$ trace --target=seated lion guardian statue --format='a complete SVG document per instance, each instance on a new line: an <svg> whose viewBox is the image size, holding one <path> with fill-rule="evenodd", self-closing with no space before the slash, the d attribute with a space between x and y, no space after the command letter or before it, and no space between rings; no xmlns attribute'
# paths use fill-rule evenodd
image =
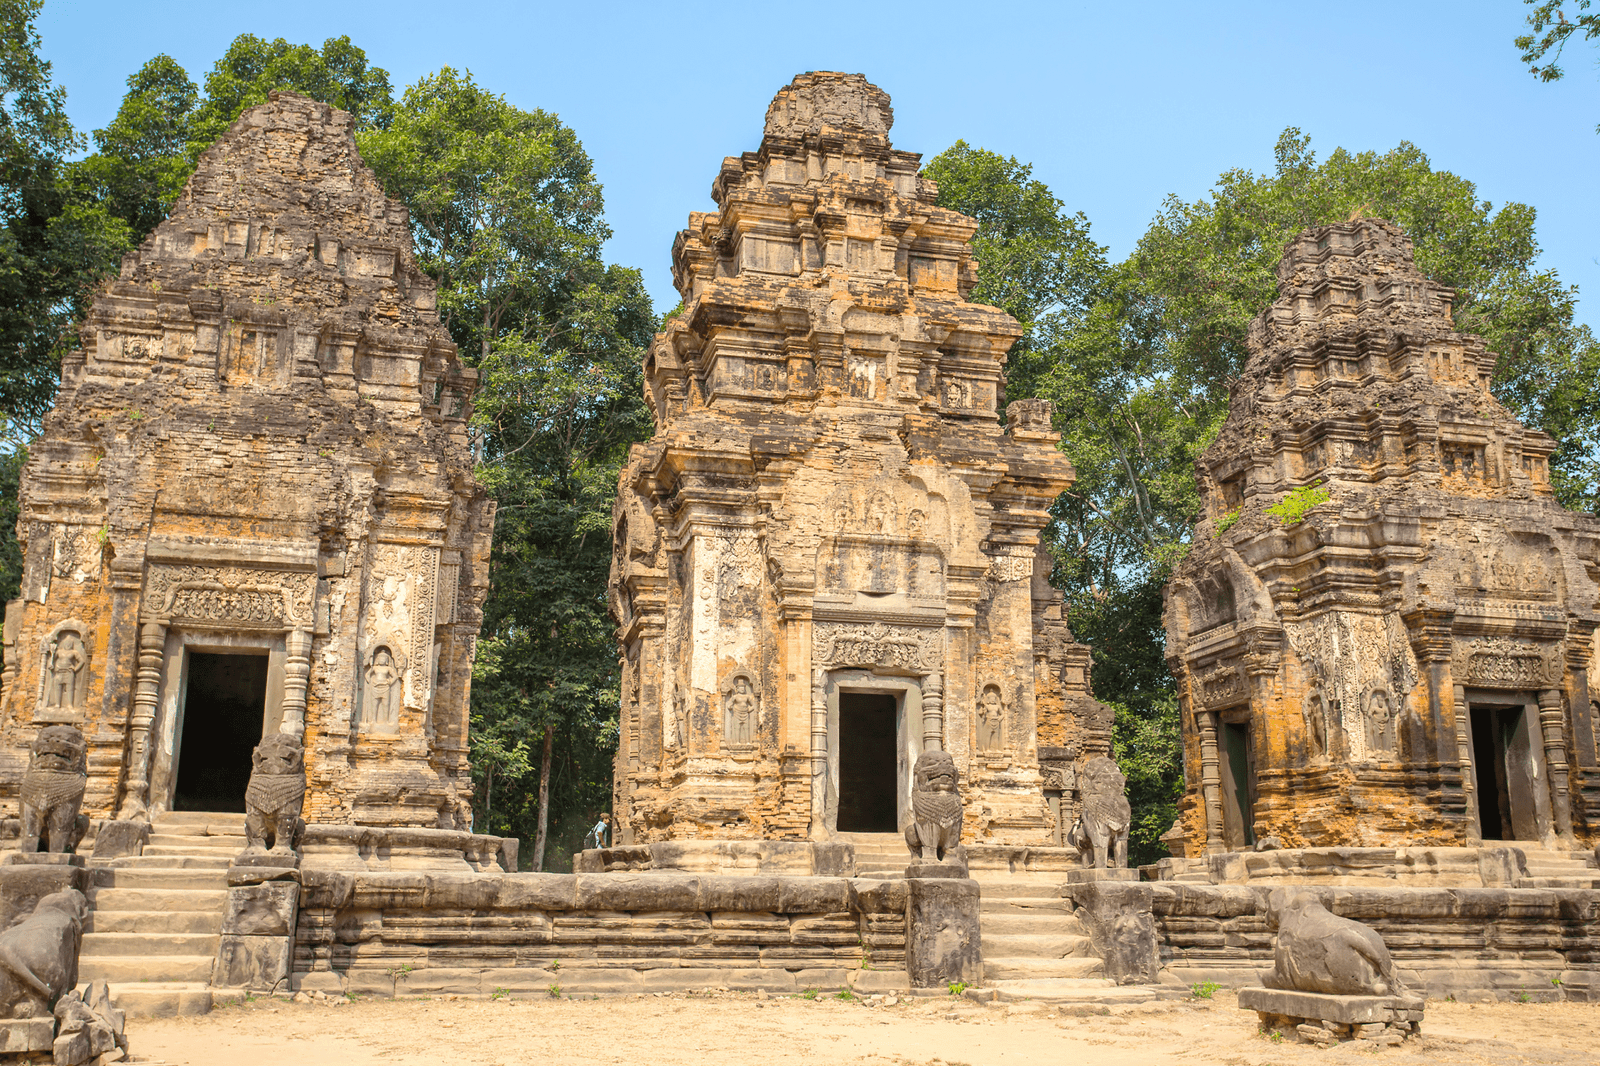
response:
<svg viewBox="0 0 1600 1066"><path fill-rule="evenodd" d="M1068 834L1068 845L1079 849L1083 867L1095 869L1126 869L1129 832L1131 824L1131 808L1125 794L1126 779L1114 759L1106 756L1097 756L1086 763L1077 775L1082 807L1080 815Z"/></svg>
<svg viewBox="0 0 1600 1066"><path fill-rule="evenodd" d="M74 851L88 829L89 819L79 813L86 786L86 741L80 729L70 725L54 725L41 728L32 746L31 757L21 783L20 796L21 831L17 849L26 855L42 851L54 854Z"/></svg>
<svg viewBox="0 0 1600 1066"><path fill-rule="evenodd" d="M252 772L246 791L245 856L273 856L288 865L294 865L294 859L305 824L301 816L306 788L303 745L299 738L291 734L278 733L264 737L253 753Z"/></svg>
<svg viewBox="0 0 1600 1066"><path fill-rule="evenodd" d="M905 830L906 841L917 864L933 863L965 868L965 853L960 844L963 824L962 802L958 789L959 774L952 757L946 751L924 751L918 756L913 771L912 818Z"/></svg>

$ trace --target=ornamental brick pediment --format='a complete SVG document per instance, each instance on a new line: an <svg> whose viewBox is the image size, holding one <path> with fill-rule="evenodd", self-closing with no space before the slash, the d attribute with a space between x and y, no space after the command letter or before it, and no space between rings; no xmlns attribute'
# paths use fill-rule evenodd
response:
<svg viewBox="0 0 1600 1066"><path fill-rule="evenodd" d="M883 623L851 624L819 623L814 630L813 665L824 668L860 667L896 669L921 673L938 671L943 655L943 629L888 625Z"/></svg>
<svg viewBox="0 0 1600 1066"><path fill-rule="evenodd" d="M1561 644L1542 644L1501 637L1468 639L1457 642L1453 667L1454 680L1459 684L1481 687L1523 689L1546 687L1560 683L1563 666L1563 650Z"/></svg>

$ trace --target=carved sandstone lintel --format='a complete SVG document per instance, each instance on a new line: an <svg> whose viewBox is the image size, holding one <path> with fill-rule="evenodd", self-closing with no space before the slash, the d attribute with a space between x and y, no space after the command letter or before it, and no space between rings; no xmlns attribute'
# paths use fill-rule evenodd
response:
<svg viewBox="0 0 1600 1066"><path fill-rule="evenodd" d="M1563 648L1559 646L1498 638L1473 638L1458 642L1452 672L1458 682L1468 685L1519 689L1538 688L1558 684L1561 678Z"/></svg>
<svg viewBox="0 0 1600 1066"><path fill-rule="evenodd" d="M260 630L311 629L316 585L316 573L259 569L231 566L171 566L151 565L146 582L143 616L148 620L162 620L165 624L188 623L216 627Z"/></svg>
<svg viewBox="0 0 1600 1066"><path fill-rule="evenodd" d="M874 623L856 625L820 623L815 626L813 665L825 668L857 667L898 669L916 673L925 673L939 669L943 653L943 629L908 627Z"/></svg>

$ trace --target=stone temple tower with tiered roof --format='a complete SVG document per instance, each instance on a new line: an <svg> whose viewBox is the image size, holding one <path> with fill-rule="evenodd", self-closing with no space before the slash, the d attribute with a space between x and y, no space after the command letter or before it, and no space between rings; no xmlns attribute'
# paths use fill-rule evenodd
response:
<svg viewBox="0 0 1600 1066"><path fill-rule="evenodd" d="M673 245L674 278L684 305L650 347L644 370L656 435L636 448L619 481L611 591L622 656L621 736L615 775L619 843L698 839L827 840L842 832L894 832L906 823L913 760L925 749L949 750L962 774L969 842L1056 844L1072 813L1075 762L1109 750L1110 711L1088 693L1088 649L1071 642L1038 540L1052 502L1075 478L1042 400L1003 405L1004 363L1020 327L1007 313L965 299L976 278L969 242L977 223L936 203L936 186L918 175L919 155L892 147L890 98L860 75L809 73L798 77L771 101L759 150L725 159L711 189L719 210L693 213Z"/></svg>
<svg viewBox="0 0 1600 1066"><path fill-rule="evenodd" d="M1391 222L1363 219L1306 231L1290 243L1278 268L1279 296L1249 330L1250 354L1219 437L1196 464L1204 510L1192 546L1167 590L1168 661L1179 683L1187 789L1172 839L1189 855L1242 848L1269 834L1288 847L1443 845L1514 839L1567 847L1600 840L1600 788L1593 658L1600 571L1600 520L1566 511L1553 498L1547 463L1555 442L1521 425L1489 391L1496 358L1479 337L1454 330L1451 293L1416 270L1410 240Z"/></svg>

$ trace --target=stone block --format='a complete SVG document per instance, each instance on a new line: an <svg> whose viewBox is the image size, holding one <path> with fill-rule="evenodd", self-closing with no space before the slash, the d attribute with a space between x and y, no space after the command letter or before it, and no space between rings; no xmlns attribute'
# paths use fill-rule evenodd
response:
<svg viewBox="0 0 1600 1066"><path fill-rule="evenodd" d="M912 986L922 988L942 987L954 982L980 983L982 975L981 937L979 926L979 890L977 882L969 879L932 878L907 880L909 899L906 941L906 967Z"/></svg>
<svg viewBox="0 0 1600 1066"><path fill-rule="evenodd" d="M1070 884L1076 884L1094 882L1139 882L1141 872L1137 869L1101 869L1080 867L1066 872L1064 880Z"/></svg>
<svg viewBox="0 0 1600 1066"><path fill-rule="evenodd" d="M1322 1022L1326 1026L1375 1026L1381 1029L1393 1021L1420 1021L1424 1006L1423 998L1415 996L1346 996L1288 990L1253 987L1239 990L1238 1003L1240 1009L1287 1018Z"/></svg>
<svg viewBox="0 0 1600 1066"><path fill-rule="evenodd" d="M864 994L910 991L912 987L910 977L905 971L891 970L856 970L849 972L850 987L855 991Z"/></svg>
<svg viewBox="0 0 1600 1066"><path fill-rule="evenodd" d="M86 863L83 856L72 853L48 853L44 852L26 853L11 851L0 854L0 865L46 866L53 867L84 867Z"/></svg>
<svg viewBox="0 0 1600 1066"><path fill-rule="evenodd" d="M850 988L850 976L854 971L840 967L838 968L811 968L801 969L793 972L793 977L797 991L816 989L820 991L840 990Z"/></svg>
<svg viewBox="0 0 1600 1066"><path fill-rule="evenodd" d="M55 892L72 889L87 893L91 884L92 872L82 866L64 865L29 865L0 866L0 930L7 929L32 913L40 899Z"/></svg>
<svg viewBox="0 0 1600 1066"><path fill-rule="evenodd" d="M320 991L330 994L343 994L346 988L345 976L338 971L324 970L291 974L289 986L293 991ZM389 993L392 994L392 982L391 980Z"/></svg>
<svg viewBox="0 0 1600 1066"><path fill-rule="evenodd" d="M641 993L645 990L643 976L638 970L621 968L591 969L569 968L563 967L552 983L558 985L562 995Z"/></svg>
<svg viewBox="0 0 1600 1066"><path fill-rule="evenodd" d="M293 935L301 886L293 881L279 880L231 887L221 930L224 934L287 937Z"/></svg>
<svg viewBox="0 0 1600 1066"><path fill-rule="evenodd" d="M97 862L105 862L118 858L140 855L152 831L149 821L138 820L108 819L99 823L94 840L92 855Z"/></svg>
<svg viewBox="0 0 1600 1066"><path fill-rule="evenodd" d="M391 997L396 995L397 983L396 977L384 968L353 967L343 972L344 990L352 994Z"/></svg>
<svg viewBox="0 0 1600 1066"><path fill-rule="evenodd" d="M753 991L762 990L772 993L789 993L797 990L794 977L787 969L771 968L737 969L729 970L720 985L735 991Z"/></svg>
<svg viewBox="0 0 1600 1066"><path fill-rule="evenodd" d="M51 1051L55 1035L55 1019L52 1015L40 1018L13 1019L0 1019L0 1054L24 1054L32 1052Z"/></svg>
<svg viewBox="0 0 1600 1066"><path fill-rule="evenodd" d="M253 936L226 934L220 938L216 971L212 983L219 987L240 988L262 991L272 991L288 985L288 977L292 966L293 940L292 936Z"/></svg>

